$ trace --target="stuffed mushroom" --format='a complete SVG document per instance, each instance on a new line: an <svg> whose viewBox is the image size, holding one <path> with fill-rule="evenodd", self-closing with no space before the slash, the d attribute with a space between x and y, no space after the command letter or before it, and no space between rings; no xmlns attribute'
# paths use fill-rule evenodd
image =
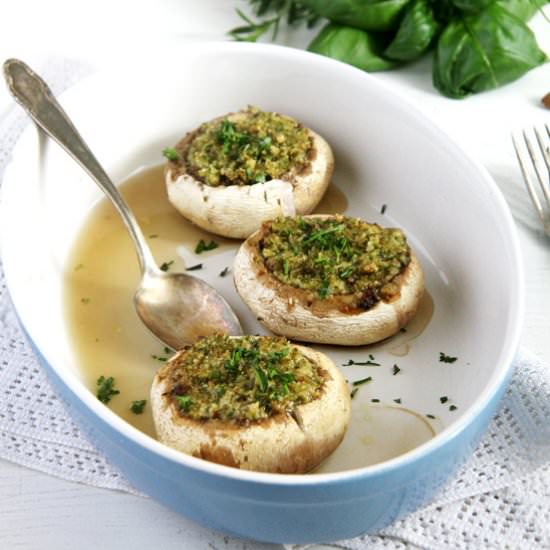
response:
<svg viewBox="0 0 550 550"><path fill-rule="evenodd" d="M395 228L383 228L356 218L341 216L314 215L299 217L282 217L266 223L241 245L234 262L234 279L238 293L262 324L276 334L303 341L342 345L363 345L377 342L394 334L408 323L417 310L424 288L422 269L403 232Z"/></svg>
<svg viewBox="0 0 550 550"><path fill-rule="evenodd" d="M332 177L334 161L330 146L322 137L290 117L249 107L245 110L214 119L186 135L174 148L165 150L165 155L169 161L165 170L165 180L169 200L183 216L210 232L232 238L245 238L258 229L263 222L284 215L306 214L312 211L321 199Z"/></svg>
<svg viewBox="0 0 550 550"><path fill-rule="evenodd" d="M219 335L203 338L175 355L155 376L151 391L151 401L154 421L159 440L167 445L185 453L210 461L242 469L278 473L304 473L313 469L338 446L344 435L350 418L351 403L347 385L342 375L329 358L319 352L293 344L283 338L260 336L231 337Z"/></svg>

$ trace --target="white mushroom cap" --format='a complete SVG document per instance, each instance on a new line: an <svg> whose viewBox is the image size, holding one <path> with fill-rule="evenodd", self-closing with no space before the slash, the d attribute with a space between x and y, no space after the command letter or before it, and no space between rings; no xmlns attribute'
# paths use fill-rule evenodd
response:
<svg viewBox="0 0 550 550"><path fill-rule="evenodd" d="M394 334L407 324L416 312L424 289L424 279L421 267L414 253L411 250L411 261L395 282L399 283L399 294L389 302L381 300L370 309L356 312L342 312L340 298L327 300L311 299L311 295L304 290L290 286L280 281L268 271L262 259L258 244L263 230L259 230L248 238L241 246L235 258L233 269L235 286L240 296L261 323L273 333L300 341L341 345L364 345L380 341Z"/></svg>
<svg viewBox="0 0 550 550"><path fill-rule="evenodd" d="M249 185L210 186L203 183L187 172L185 166L168 163L165 172L165 180L169 200L183 216L207 231L230 238L245 238L258 229L263 222L284 215L308 214L316 207L328 187L333 173L334 161L332 150L326 141L314 131L307 129L312 141L309 164L298 172L292 172L280 179ZM178 150L186 150L197 130L185 136L178 146ZM238 117L246 116L246 112L228 116L229 121Z"/></svg>
<svg viewBox="0 0 550 550"><path fill-rule="evenodd" d="M158 439L163 443L184 453L210 461L243 469L277 473L304 473L313 469L337 447L343 438L349 422L351 411L351 402L347 385L341 373L330 359L323 354L303 346L294 346L321 369L325 381L319 398L295 408L292 415L279 414L264 420L242 425L216 420L196 420L182 416L166 394L169 390L167 376L172 364L184 350L179 353L157 372L151 390L151 406Z"/></svg>

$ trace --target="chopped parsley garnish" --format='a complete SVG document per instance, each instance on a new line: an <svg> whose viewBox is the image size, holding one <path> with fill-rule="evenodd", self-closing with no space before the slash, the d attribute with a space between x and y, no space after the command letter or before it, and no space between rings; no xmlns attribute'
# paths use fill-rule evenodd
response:
<svg viewBox="0 0 550 550"><path fill-rule="evenodd" d="M408 332L407 331L405 327L401 327L400 330L400 332L404 333Z"/></svg>
<svg viewBox="0 0 550 550"><path fill-rule="evenodd" d="M255 374L255 379L258 386L261 392L267 391L268 385L268 378L266 373L263 369L258 366L253 366Z"/></svg>
<svg viewBox="0 0 550 550"><path fill-rule="evenodd" d="M250 135L246 133L237 131L234 123L224 118L221 123L216 134L217 142L222 145L224 153L228 154L233 147L241 148L247 145L250 141Z"/></svg>
<svg viewBox="0 0 550 550"><path fill-rule="evenodd" d="M394 364L392 368L392 373L394 376L398 374L401 370L399 366L396 364Z"/></svg>
<svg viewBox="0 0 550 550"><path fill-rule="evenodd" d="M158 234L150 234L148 237L148 238L153 239L158 238Z"/></svg>
<svg viewBox="0 0 550 550"><path fill-rule="evenodd" d="M224 277L228 274L230 270L228 266L224 268L219 274L220 277Z"/></svg>
<svg viewBox="0 0 550 550"><path fill-rule="evenodd" d="M377 398L373 398L372 397L371 402L375 403L379 403L380 401L381 400Z"/></svg>
<svg viewBox="0 0 550 550"><path fill-rule="evenodd" d="M89 299L91 298L84 297L82 298L81 299L81 303L85 304L89 304L91 300Z"/></svg>
<svg viewBox="0 0 550 550"><path fill-rule="evenodd" d="M453 405L450 405L449 407L449 411L453 411L457 410L457 406Z"/></svg>
<svg viewBox="0 0 550 550"><path fill-rule="evenodd" d="M440 399L441 404L443 404L447 402L448 401L448 397L446 396L442 396L438 399Z"/></svg>
<svg viewBox="0 0 550 550"><path fill-rule="evenodd" d="M219 246L216 242L212 240L208 243L206 243L202 238L198 243L195 248L195 253L198 254L215 249Z"/></svg>
<svg viewBox="0 0 550 550"><path fill-rule="evenodd" d="M396 402L394 403L401 404L402 401L401 398L397 398L392 401Z"/></svg>
<svg viewBox="0 0 550 550"><path fill-rule="evenodd" d="M195 265L194 265L187 268L186 267L186 271L193 271L202 269L203 265L204 264L200 263Z"/></svg>
<svg viewBox="0 0 550 550"><path fill-rule="evenodd" d="M440 362L449 363L453 363L459 358L446 355L445 353L441 352L440 352L439 356L439 360Z"/></svg>
<svg viewBox="0 0 550 550"><path fill-rule="evenodd" d="M382 215L385 214L386 208L387 210L387 205L385 204L383 204L381 208L380 212Z"/></svg>
<svg viewBox="0 0 550 550"><path fill-rule="evenodd" d="M148 401L144 399L142 400L138 400L132 401L130 408L131 412L135 414L142 414L144 410L144 408L147 402Z"/></svg>
<svg viewBox="0 0 550 550"><path fill-rule="evenodd" d="M318 291L318 294L321 299L325 299L328 296L330 288L330 283L327 279L323 279L321 283L320 287Z"/></svg>
<svg viewBox="0 0 550 550"><path fill-rule="evenodd" d="M80 263L75 266L74 271L77 271L83 268L84 268L84 264Z"/></svg>
<svg viewBox="0 0 550 550"><path fill-rule="evenodd" d="M184 395L177 395L173 397L176 401L181 411L186 412L188 412L191 407L193 403L191 397Z"/></svg>
<svg viewBox="0 0 550 550"><path fill-rule="evenodd" d="M354 387L356 388L353 388L350 394L350 398L353 399L357 393L359 389L359 387Z"/></svg>
<svg viewBox="0 0 550 550"><path fill-rule="evenodd" d="M354 381L352 383L353 386L359 386L369 382L372 381L372 377L370 376L368 376L368 377Z"/></svg>
<svg viewBox="0 0 550 550"><path fill-rule="evenodd" d="M119 390L115 389L114 384L115 381L113 377L106 377L102 375L96 381L97 389L96 396L102 403L106 404L116 395L120 393Z"/></svg>
<svg viewBox="0 0 550 550"><path fill-rule="evenodd" d="M288 258L285 258L283 266L283 272L285 276L288 276L289 274L289 262Z"/></svg>
<svg viewBox="0 0 550 550"><path fill-rule="evenodd" d="M152 354L151 357L156 360L163 362L165 362L169 359L167 357L157 356L159 355Z"/></svg>
<svg viewBox="0 0 550 550"><path fill-rule="evenodd" d="M426 417L431 419L435 419L436 417L432 414L426 414Z"/></svg>
<svg viewBox="0 0 550 550"><path fill-rule="evenodd" d="M166 272L168 271L174 262L172 259L171 261L167 262L163 262L160 267L161 271Z"/></svg>
<svg viewBox="0 0 550 550"><path fill-rule="evenodd" d="M174 350L169 347L165 346L164 348L164 352L168 354L174 353L173 352Z"/></svg>
<svg viewBox="0 0 550 550"><path fill-rule="evenodd" d="M371 355L368 356L372 359L370 359L366 361L355 361L351 359L348 359L347 363L342 364L342 366L349 366L353 365L362 366L380 366L380 363L373 361L374 357Z"/></svg>
<svg viewBox="0 0 550 550"><path fill-rule="evenodd" d="M175 162L179 160L180 158L178 152L173 148L168 147L164 149L163 149L162 153L164 157L168 159L170 161Z"/></svg>

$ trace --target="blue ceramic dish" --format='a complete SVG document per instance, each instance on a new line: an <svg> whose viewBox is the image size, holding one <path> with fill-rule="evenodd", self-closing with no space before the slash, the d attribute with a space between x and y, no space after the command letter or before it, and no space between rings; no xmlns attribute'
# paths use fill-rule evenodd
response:
<svg viewBox="0 0 550 550"><path fill-rule="evenodd" d="M487 172L402 98L370 76L345 65L307 53L274 46L223 43L180 46L177 72L170 62L143 60L120 71L95 74L63 95L61 102L116 182L141 168L159 162L159 151L203 121L250 104L292 115L322 134L333 145L336 161L334 183L347 199L346 213L404 228L425 270L430 314L421 330L375 346L357 349L323 349L340 365L348 358L375 354L381 365L371 386L357 395L349 438L319 473L291 476L242 471L180 454L133 427L97 400L80 367L79 348L74 345L68 320L65 288L74 239L100 193L61 151L29 127L23 135L3 185L3 260L10 293L22 324L39 359L87 433L138 489L197 522L238 536L265 541L291 543L334 541L378 529L427 502L471 453L496 408L507 383L519 337L523 313L521 260L513 222L502 197ZM366 437L362 429L394 401L397 395L435 434L410 448L376 458L387 442L379 435ZM249 333L261 329L235 296L231 281L214 277L212 281L231 301ZM232 247L211 258L216 274L232 255ZM458 358L453 364L439 362L440 351ZM350 380L364 372L356 367L345 371ZM401 374L394 377L390 366L399 361ZM403 434L383 428L396 442ZM399 425L399 415L385 422ZM450 396L444 407L440 396Z"/></svg>

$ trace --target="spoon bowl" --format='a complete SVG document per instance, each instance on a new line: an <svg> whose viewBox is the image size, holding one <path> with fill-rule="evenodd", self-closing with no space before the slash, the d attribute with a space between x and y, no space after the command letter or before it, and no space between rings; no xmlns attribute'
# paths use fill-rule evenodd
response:
<svg viewBox="0 0 550 550"><path fill-rule="evenodd" d="M146 326L154 328L153 332L161 341L173 349L177 350L201 337L221 332L233 335L241 335L242 331L237 318L225 300L205 282L197 278L181 273L166 274L162 273L153 275L148 273L143 277L134 297L134 302L137 313Z"/></svg>
<svg viewBox="0 0 550 550"><path fill-rule="evenodd" d="M159 269L134 215L112 182L53 95L47 84L24 63L16 59L9 59L4 64L4 73L8 88L15 99L45 133L55 141L81 165L112 202L123 219L135 245L142 276L140 284L134 296L134 303L139 317L154 335L167 345L176 350L195 341L199 337L222 332L233 336L242 335L242 329L238 319L224 298L212 287L203 281L183 273L166 274Z"/></svg>

